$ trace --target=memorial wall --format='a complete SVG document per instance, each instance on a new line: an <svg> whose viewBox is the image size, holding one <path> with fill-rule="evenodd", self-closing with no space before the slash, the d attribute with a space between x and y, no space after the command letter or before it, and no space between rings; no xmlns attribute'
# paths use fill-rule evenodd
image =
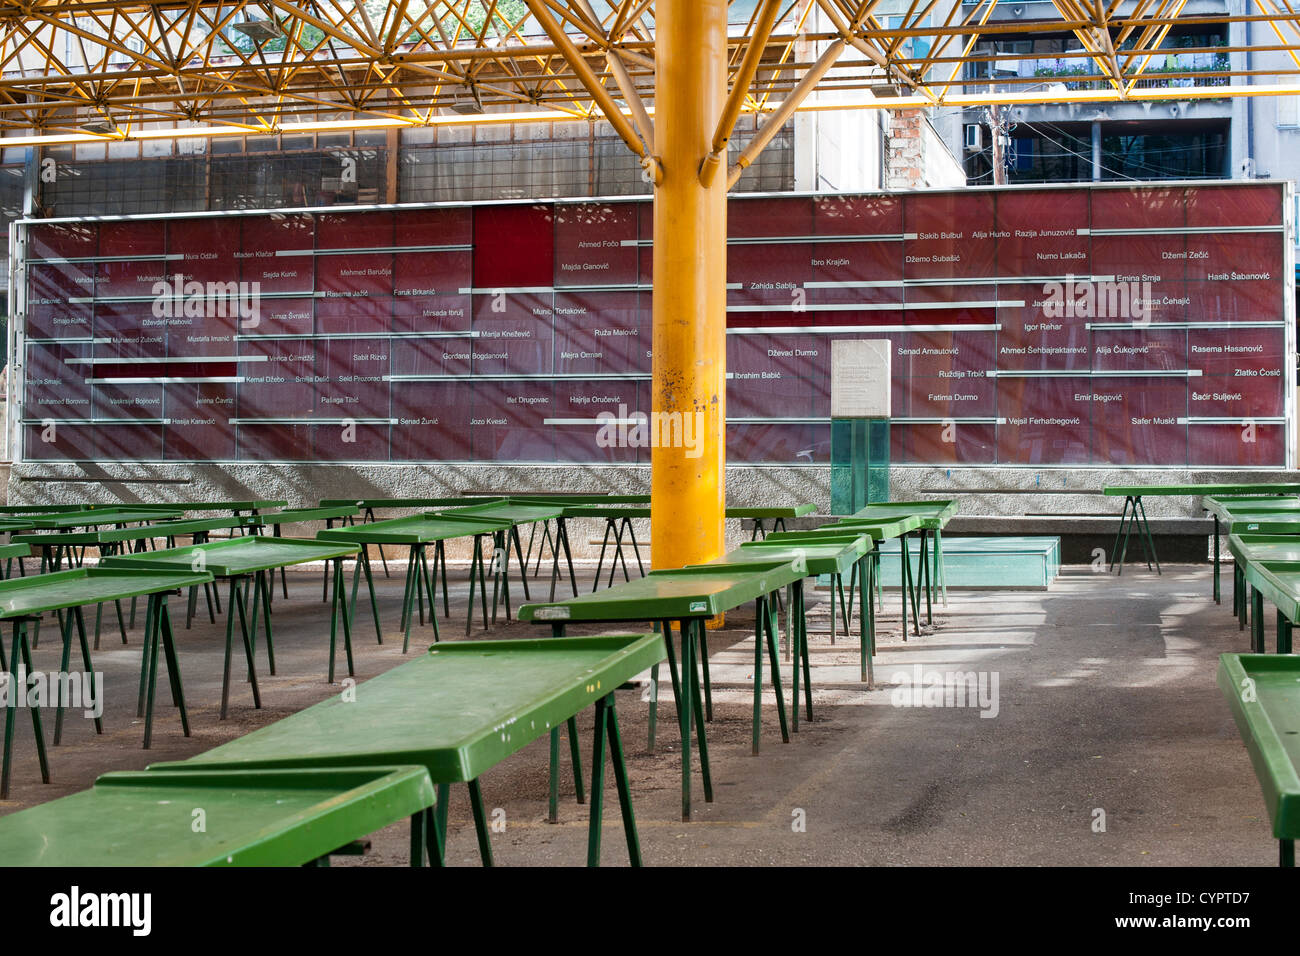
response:
<svg viewBox="0 0 1300 956"><path fill-rule="evenodd" d="M650 449L600 440L602 422L650 412L652 209L646 200L581 201L28 222L18 236L23 281L18 291L22 460L85 462L310 462L647 463ZM1295 359L1285 183L989 189L883 195L736 197L729 204L727 403L729 461L738 464L816 465L830 460L830 341L836 338L888 338L893 345L892 460L902 465L1285 467Z"/></svg>

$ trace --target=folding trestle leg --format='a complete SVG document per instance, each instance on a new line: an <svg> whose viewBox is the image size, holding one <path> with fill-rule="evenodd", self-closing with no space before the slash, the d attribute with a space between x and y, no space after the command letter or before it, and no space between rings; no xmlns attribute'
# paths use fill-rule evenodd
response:
<svg viewBox="0 0 1300 956"><path fill-rule="evenodd" d="M81 607L67 609L62 630L62 645L61 674L68 674L70 665L72 629L75 623L78 633L83 667L90 683L91 699L85 704L92 704L100 701L99 690L95 684L95 674L91 660L86 628ZM65 700L60 695L56 711L53 745L58 746L61 742ZM103 734L102 715L94 717L94 725L97 734Z"/></svg>
<svg viewBox="0 0 1300 956"><path fill-rule="evenodd" d="M603 791L603 779L606 740L608 741L610 760L613 767L630 863L634 868L643 865L629 788L623 748L617 720L614 692L596 701L593 765L592 774L592 803L589 824L588 847L588 867L599 866L602 829Z"/></svg>
<svg viewBox="0 0 1300 956"><path fill-rule="evenodd" d="M229 588L221 711L220 720L227 717L231 676L233 631L236 612L239 617L241 634L245 651L247 671L256 710L261 708L260 694L256 678L254 649L250 640L245 615L245 598L243 594L243 579L238 576L231 576Z"/></svg>
<svg viewBox="0 0 1300 956"><path fill-rule="evenodd" d="M550 730L550 756L548 810L548 823L558 823L558 799L559 727L555 726ZM571 764L574 779L576 799L577 804L583 804L585 800L576 718L569 717L566 724L567 734L569 740Z"/></svg>
<svg viewBox="0 0 1300 956"><path fill-rule="evenodd" d="M13 673L4 668L8 681L16 681L20 661L25 670L24 695L27 691L26 681L35 679L27 636L27 625L31 618L13 618L10 660L13 664ZM14 737L17 718L17 688L10 686L7 703L3 753L0 764L0 799L8 799L11 773ZM50 772L38 707L29 707L36 743L39 764L43 783L50 783Z"/></svg>
<svg viewBox="0 0 1300 956"><path fill-rule="evenodd" d="M762 684L762 659L765 642L777 705L783 743L790 743L790 732L787 722L776 641L777 626L774 602L771 595L764 595L755 600L755 643L752 754L758 754L760 747ZM796 675L794 689L797 710L797 675ZM798 664L797 659L794 667L797 674Z"/></svg>
<svg viewBox="0 0 1300 956"><path fill-rule="evenodd" d="M335 660L336 638L338 623L341 616L344 634L344 644L349 676L355 676L351 636L351 628L347 610L344 588L344 576L342 568L342 558L336 558L326 564L333 564L333 599L331 603L331 620L328 682L332 684L335 678Z"/></svg>

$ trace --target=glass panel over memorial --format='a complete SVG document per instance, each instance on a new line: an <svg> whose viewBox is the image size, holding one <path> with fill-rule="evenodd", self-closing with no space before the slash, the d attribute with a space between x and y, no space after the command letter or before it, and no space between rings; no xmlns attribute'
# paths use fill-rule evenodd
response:
<svg viewBox="0 0 1300 956"><path fill-rule="evenodd" d="M635 424L649 404L652 205L638 198L203 217L31 223L28 229L24 458L48 460L470 461L632 464L650 460ZM732 463L827 464L831 461L830 344L836 338L889 339L894 363L889 459L893 465L1283 467L1288 351L1283 183L1018 188L899 194L735 197L730 203L727 307L728 453Z"/></svg>

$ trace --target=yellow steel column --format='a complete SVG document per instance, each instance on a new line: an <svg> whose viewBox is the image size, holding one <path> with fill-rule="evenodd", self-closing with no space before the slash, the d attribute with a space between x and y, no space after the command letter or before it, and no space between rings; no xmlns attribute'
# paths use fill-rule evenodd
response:
<svg viewBox="0 0 1300 956"><path fill-rule="evenodd" d="M726 0L660 0L656 5L656 75L655 151L661 160L662 180L655 190L653 243L653 374L651 408L652 446L652 561L654 568L670 568L712 560L724 552L725 462L725 352L726 176L717 176L707 188L699 176L701 164L710 153L714 131L726 96Z"/></svg>

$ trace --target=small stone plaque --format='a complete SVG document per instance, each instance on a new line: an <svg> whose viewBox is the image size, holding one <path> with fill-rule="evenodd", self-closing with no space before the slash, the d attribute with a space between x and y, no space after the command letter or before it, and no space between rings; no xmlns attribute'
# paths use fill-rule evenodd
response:
<svg viewBox="0 0 1300 956"><path fill-rule="evenodd" d="M887 419L891 416L891 340L833 340L831 344L831 418L854 418Z"/></svg>

